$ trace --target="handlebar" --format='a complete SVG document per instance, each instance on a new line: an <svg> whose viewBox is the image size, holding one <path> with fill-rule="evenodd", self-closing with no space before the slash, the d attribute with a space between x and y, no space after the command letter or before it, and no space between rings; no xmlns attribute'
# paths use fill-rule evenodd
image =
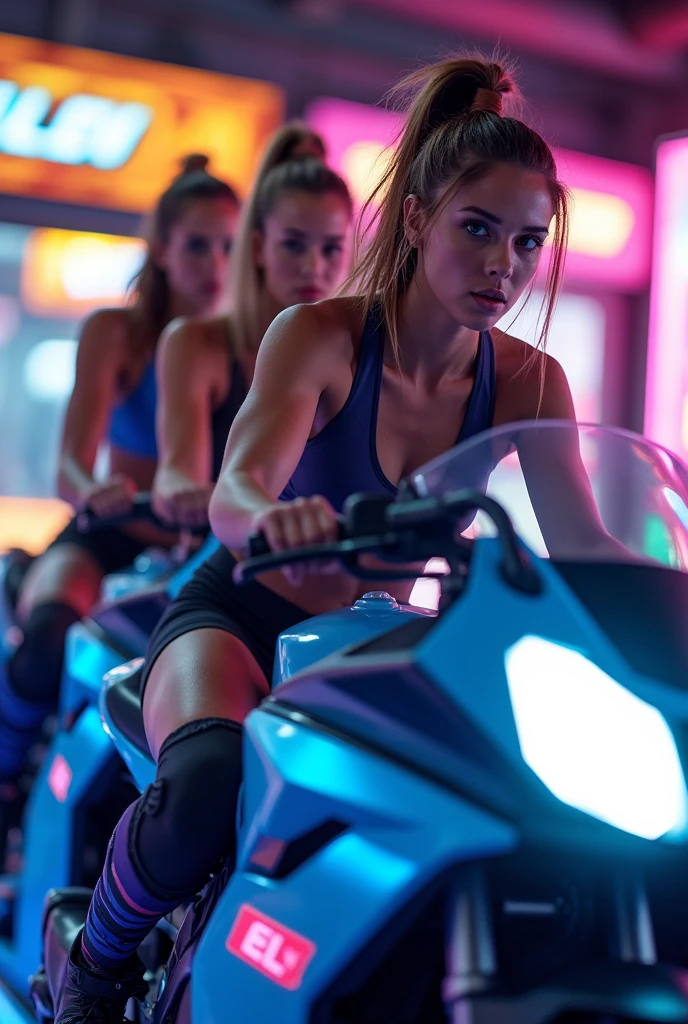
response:
<svg viewBox="0 0 688 1024"><path fill-rule="evenodd" d="M427 498L396 501L390 497L375 495L353 495L346 503L337 541L277 552L270 550L263 534L252 535L248 541L247 558L234 566L233 579L239 584L249 581L261 573L287 565L324 559L338 559L346 571L360 579L407 580L418 575L417 570L388 571L363 567L359 561L360 554L371 553L390 563L411 563L427 560L434 556L446 558L451 566L468 562L473 543L456 535L457 525L469 513L483 511L493 522L502 546L501 574L507 583L523 593L536 594L541 590L540 578L519 542L508 514L496 501L478 492L463 490L448 493L439 498Z"/></svg>
<svg viewBox="0 0 688 1024"><path fill-rule="evenodd" d="M91 508L86 508L79 513L76 518L77 530L83 534L136 522L146 522L168 532L180 529L180 527L165 522L152 509L152 495L148 492L139 492L133 496L132 507L127 513L109 516L98 516ZM183 527L195 535L201 536L206 534L209 528L205 526Z"/></svg>

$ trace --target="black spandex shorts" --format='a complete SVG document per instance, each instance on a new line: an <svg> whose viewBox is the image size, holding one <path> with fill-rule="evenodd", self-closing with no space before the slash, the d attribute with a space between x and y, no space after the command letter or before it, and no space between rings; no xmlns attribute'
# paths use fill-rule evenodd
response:
<svg viewBox="0 0 688 1024"><path fill-rule="evenodd" d="M150 639L141 678L140 690L142 698L151 668L161 651L178 637L194 630L205 628L216 628L232 634L242 641L253 655L270 684L278 635L309 617L305 611L254 581L238 586L233 582L232 571L236 562L228 550L221 546L195 573L168 608L156 627Z"/></svg>
<svg viewBox="0 0 688 1024"><path fill-rule="evenodd" d="M117 527L98 529L83 534L77 529L76 518L73 518L58 536L53 540L48 549L65 544L74 544L91 554L100 565L105 575L119 571L131 565L150 545L142 542Z"/></svg>

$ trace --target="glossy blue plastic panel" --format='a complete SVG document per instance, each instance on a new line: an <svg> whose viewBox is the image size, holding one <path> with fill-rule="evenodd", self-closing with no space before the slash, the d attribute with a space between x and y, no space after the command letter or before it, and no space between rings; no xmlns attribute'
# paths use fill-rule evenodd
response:
<svg viewBox="0 0 688 1024"><path fill-rule="evenodd" d="M238 865L199 945L192 977L192 1018L208 1024L226 1024L226 993L232 991L232 1011L238 1020L278 1021L282 1024L302 1024L320 993L399 909L451 864L507 852L517 839L510 826L464 801L460 796L391 762L336 738L290 723L259 709L247 718L245 756L245 814L251 824L242 838ZM290 991L230 952L225 945L233 924L245 903L315 944L316 950L299 987ZM287 841L331 819L346 822L347 829L284 879L269 879L251 872L248 857L262 835Z"/></svg>
<svg viewBox="0 0 688 1024"><path fill-rule="evenodd" d="M345 608L308 619L279 637L273 675L273 688L296 673L336 651L354 644L362 643L391 630L420 615L435 615L427 610L399 604L385 592L370 592L349 608Z"/></svg>
<svg viewBox="0 0 688 1024"><path fill-rule="evenodd" d="M84 703L96 704L104 675L121 663L122 657L105 644L80 621L68 629L65 647L65 669L60 694L61 712L79 709Z"/></svg>
<svg viewBox="0 0 688 1024"><path fill-rule="evenodd" d="M103 729L97 709L89 706L80 716L70 732L59 731L54 737L31 793L24 820L24 869L21 877L9 880L16 887L13 941L0 940L0 975L15 991L27 993L29 974L36 970L41 958L41 938L40 925L45 895L50 888L74 884L72 873L75 809L115 755L109 739Z"/></svg>

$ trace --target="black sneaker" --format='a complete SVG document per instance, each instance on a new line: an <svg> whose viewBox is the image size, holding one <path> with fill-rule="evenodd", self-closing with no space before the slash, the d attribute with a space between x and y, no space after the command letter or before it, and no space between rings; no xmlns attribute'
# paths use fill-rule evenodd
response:
<svg viewBox="0 0 688 1024"><path fill-rule="evenodd" d="M148 986L144 979L145 968L138 957L134 956L122 964L122 971L117 975L98 972L88 964L81 948L81 931L73 943L67 965L67 977L57 1008L55 1024L122 1024L127 1002L131 997L144 1000L148 993Z"/></svg>

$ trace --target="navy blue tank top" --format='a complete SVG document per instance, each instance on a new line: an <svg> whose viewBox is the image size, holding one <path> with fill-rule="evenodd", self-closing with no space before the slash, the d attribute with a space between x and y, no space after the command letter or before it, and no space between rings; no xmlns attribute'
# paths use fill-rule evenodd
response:
<svg viewBox="0 0 688 1024"><path fill-rule="evenodd" d="M109 431L109 440L111 444L125 451L142 457L157 458L157 447L155 429L156 403L157 394L154 362L150 360L147 364L138 385L112 410Z"/></svg>
<svg viewBox="0 0 688 1024"><path fill-rule="evenodd" d="M340 512L347 497L352 494L364 492L396 495L397 487L388 480L379 463L377 451L377 416L382 381L384 346L384 326L379 309L373 309L367 316L361 341L358 363L350 393L341 411L314 437L308 441L300 461L279 500L286 500L318 494L327 498L336 511ZM491 427L493 423L496 391L496 376L494 346L489 332L480 332L474 382L457 444Z"/></svg>
<svg viewBox="0 0 688 1024"><path fill-rule="evenodd" d="M216 482L219 476L224 456L228 434L235 417L248 393L245 376L238 360L233 360L230 367L231 377L231 384L226 396L220 405L213 411L211 423L212 449L212 480Z"/></svg>

